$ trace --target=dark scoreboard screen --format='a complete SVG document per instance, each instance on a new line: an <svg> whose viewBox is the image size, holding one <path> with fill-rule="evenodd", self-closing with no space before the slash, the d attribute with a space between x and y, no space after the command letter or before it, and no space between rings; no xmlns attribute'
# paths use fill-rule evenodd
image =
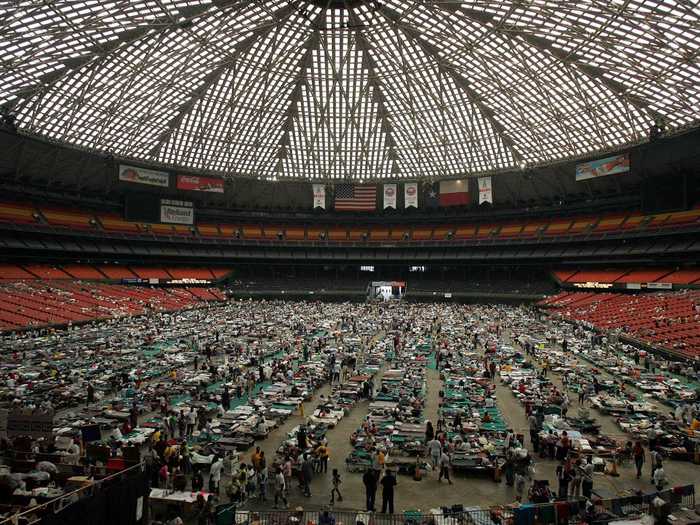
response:
<svg viewBox="0 0 700 525"><path fill-rule="evenodd" d="M160 223L160 198L158 195L148 194L132 193L125 196L125 219L129 221L151 223Z"/></svg>

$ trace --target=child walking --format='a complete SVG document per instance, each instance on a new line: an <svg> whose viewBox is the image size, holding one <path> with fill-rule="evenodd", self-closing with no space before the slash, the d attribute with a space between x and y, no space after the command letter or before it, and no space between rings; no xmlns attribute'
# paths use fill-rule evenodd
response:
<svg viewBox="0 0 700 525"><path fill-rule="evenodd" d="M335 495L337 492L338 501L343 501L342 495L339 488L342 483L342 481L338 471L338 469L332 469L332 483L333 487L331 493L331 497L330 504L333 505L335 501Z"/></svg>

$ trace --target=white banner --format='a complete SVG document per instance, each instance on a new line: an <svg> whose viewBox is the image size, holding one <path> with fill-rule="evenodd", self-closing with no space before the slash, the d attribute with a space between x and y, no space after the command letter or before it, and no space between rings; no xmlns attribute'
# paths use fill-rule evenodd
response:
<svg viewBox="0 0 700 525"><path fill-rule="evenodd" d="M161 211L160 222L165 223L190 225L194 225L194 212L193 203L188 201L182 201L166 199L161 199Z"/></svg>
<svg viewBox="0 0 700 525"><path fill-rule="evenodd" d="M418 208L418 183L404 183L404 204L405 208L413 207Z"/></svg>
<svg viewBox="0 0 700 525"><path fill-rule="evenodd" d="M396 209L397 191L397 184L384 184L383 188L384 194L383 200L384 204L384 209L391 208Z"/></svg>
<svg viewBox="0 0 700 525"><path fill-rule="evenodd" d="M119 165L119 180L121 181L163 187L169 187L169 173L157 171L125 165Z"/></svg>
<svg viewBox="0 0 700 525"><path fill-rule="evenodd" d="M672 283L657 282L653 282L651 283L647 283L646 286L648 289L671 290L673 287Z"/></svg>
<svg viewBox="0 0 700 525"><path fill-rule="evenodd" d="M493 203L492 190L491 177L478 177L479 199L479 204L486 202Z"/></svg>
<svg viewBox="0 0 700 525"><path fill-rule="evenodd" d="M313 184L313 200L314 198L313 208L319 208L326 209L326 193L324 184Z"/></svg>

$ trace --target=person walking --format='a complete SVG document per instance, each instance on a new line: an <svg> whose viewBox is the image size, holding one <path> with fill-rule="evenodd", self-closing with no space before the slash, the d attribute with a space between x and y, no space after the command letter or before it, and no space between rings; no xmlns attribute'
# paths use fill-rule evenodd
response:
<svg viewBox="0 0 700 525"><path fill-rule="evenodd" d="M452 485L452 481L451 481L449 473L450 461L449 454L448 456L446 447L442 452L439 463L440 467L440 471L438 481L441 482L443 477L445 477L450 485Z"/></svg>
<svg viewBox="0 0 700 525"><path fill-rule="evenodd" d="M387 469L385 474L381 481L382 489L382 513L386 513L387 509L390 514L394 514L394 500L395 488L397 484L397 481L391 469Z"/></svg>
<svg viewBox="0 0 700 525"><path fill-rule="evenodd" d="M342 481L338 471L338 469L332 469L332 486L330 503L332 506L335 502L335 495L337 494L339 502L344 500L339 488L342 483Z"/></svg>
<svg viewBox="0 0 700 525"><path fill-rule="evenodd" d="M376 471L370 468L365 471L362 478L366 493L366 510L369 512L375 512L375 504L377 487L377 483L378 477Z"/></svg>
<svg viewBox="0 0 700 525"><path fill-rule="evenodd" d="M642 468L645 461L645 452L643 447L640 441L636 441L632 452L635 465L636 469L636 475L637 479L640 479L642 475Z"/></svg>

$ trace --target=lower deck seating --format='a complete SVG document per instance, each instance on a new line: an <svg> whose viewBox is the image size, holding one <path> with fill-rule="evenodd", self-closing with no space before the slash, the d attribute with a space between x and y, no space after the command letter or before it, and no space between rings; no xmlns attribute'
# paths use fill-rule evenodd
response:
<svg viewBox="0 0 700 525"><path fill-rule="evenodd" d="M636 269L625 268L621 269L587 270L559 270L552 272L556 280L562 283L578 283L591 282L624 284L631 283L666 283L682 285L700 284L700 270L679 270L672 268L650 268Z"/></svg>
<svg viewBox="0 0 700 525"><path fill-rule="evenodd" d="M221 301L224 297L220 290L211 288L159 288L108 284L67 280L53 281L26 280L0 284L0 331L9 331L19 329L57 325L100 319L144 314L148 311L174 311L192 307L210 301Z"/></svg>
<svg viewBox="0 0 700 525"><path fill-rule="evenodd" d="M600 293L588 292L564 292L541 301L539 305L555 311L564 318L585 322L604 330L619 330L640 341L660 347L690 357L700 356L700 290L689 290L680 292L667 292L648 294Z"/></svg>

